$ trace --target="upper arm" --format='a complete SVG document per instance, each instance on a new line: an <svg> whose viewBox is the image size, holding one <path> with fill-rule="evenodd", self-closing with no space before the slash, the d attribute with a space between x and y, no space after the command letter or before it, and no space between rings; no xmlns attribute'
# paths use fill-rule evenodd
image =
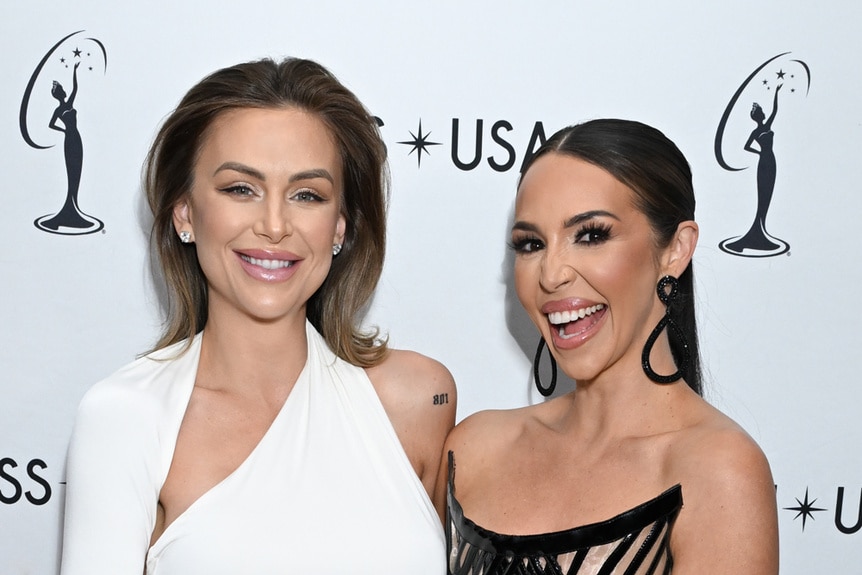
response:
<svg viewBox="0 0 862 575"><path fill-rule="evenodd" d="M106 389L95 389L86 395L79 409L67 457L64 533L61 574L66 575L88 574L140 575L144 567L144 562L155 517L158 493L151 479L152 470L147 457L155 437L145 431L154 427L151 418L142 413L141 402Z"/></svg>
<svg viewBox="0 0 862 575"><path fill-rule="evenodd" d="M371 379L406 453L430 497L434 494L444 441L455 422L457 395L454 381L449 371L439 362L413 352L392 350L384 363L368 370Z"/></svg>
<svg viewBox="0 0 862 575"><path fill-rule="evenodd" d="M776 501L773 481L767 460L761 450L743 431L726 432L699 446L697 452L684 453L683 488L684 505L676 522L671 539L671 548L674 555L674 574L706 574L765 575L778 573L778 534Z"/></svg>
<svg viewBox="0 0 862 575"><path fill-rule="evenodd" d="M468 494L474 487L479 491L485 491L483 481L486 477L486 468L498 469L498 463L495 456L499 451L501 444L505 444L512 430L517 427L508 423L505 412L488 410L475 413L466 418L450 431L442 449L433 500L443 521L445 518L449 465L448 458L450 451L453 455L453 478L457 480L459 498L463 503L463 495Z"/></svg>
<svg viewBox="0 0 862 575"><path fill-rule="evenodd" d="M458 447L470 443L466 438L469 433L470 418L469 418L453 428L448 434L441 450L432 500L442 522L445 524L448 486L450 468L449 461L449 454L452 453L453 457L457 453L462 454L462 450Z"/></svg>

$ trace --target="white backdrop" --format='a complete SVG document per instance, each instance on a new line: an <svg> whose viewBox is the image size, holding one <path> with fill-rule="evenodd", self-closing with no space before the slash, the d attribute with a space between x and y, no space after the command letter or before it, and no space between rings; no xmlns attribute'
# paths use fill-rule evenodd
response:
<svg viewBox="0 0 862 575"><path fill-rule="evenodd" d="M0 236L0 574L56 573L64 489L64 457L77 403L89 386L153 345L162 319L146 256L147 219L140 192L140 166L158 124L193 83L216 68L259 57L303 56L326 64L383 122L393 182L386 270L366 321L384 327L396 347L413 348L446 363L459 384L459 419L479 409L520 406L540 399L531 389L530 360L537 336L513 296L506 242L518 168L537 128L547 136L564 125L596 117L631 117L659 127L684 150L694 170L701 238L694 260L708 398L742 424L767 452L776 479L783 574L862 574L862 428L856 363L862 320L856 307L860 249L862 117L856 59L862 51L862 5L855 2L716 2L709 6L681 1L591 3L566 1L500 2L288 2L184 0L114 3L80 0L74 3L25 2L6 5L0 28L0 163L3 185ZM777 184L767 220L769 232L790 244L788 253L764 258L738 257L718 249L720 241L747 231L756 208L755 156L742 150L753 123L747 115L754 100L770 115L775 85L784 82L774 126ZM83 172L78 199L81 210L105 224L98 232L76 236L48 233L33 222L60 209L67 191L61 133L46 128L56 103L49 94L54 79L71 92L73 63L81 61L76 105L83 144ZM728 117L721 146L724 161L741 172L723 169L715 155L716 131L735 92L742 90ZM477 166L465 169L475 156L479 120L482 149ZM21 106L26 99L24 125L35 149L21 134ZM425 153L406 143L421 136Z"/></svg>

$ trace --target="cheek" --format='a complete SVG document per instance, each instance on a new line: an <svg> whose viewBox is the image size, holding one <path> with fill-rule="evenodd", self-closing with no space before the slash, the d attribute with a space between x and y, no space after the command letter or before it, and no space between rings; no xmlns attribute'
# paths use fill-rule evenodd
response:
<svg viewBox="0 0 862 575"><path fill-rule="evenodd" d="M539 286L539 279L536 274L537 266L536 262L516 256L513 269L513 275L515 291L518 298L524 308L530 311L535 304L535 293Z"/></svg>
<svg viewBox="0 0 862 575"><path fill-rule="evenodd" d="M602 286L609 291L608 296L612 293L618 294L622 291L636 294L643 290L649 292L653 283L653 278L656 274L656 255L650 244L640 245L640 242L628 242L614 247L614 249L592 254L588 260L581 267L582 275L597 287Z"/></svg>
<svg viewBox="0 0 862 575"><path fill-rule="evenodd" d="M194 228L196 238L198 235L209 236L218 235L220 228L223 228L230 222L238 219L236 214L231 214L222 206L217 202L203 200L190 203L190 219Z"/></svg>
<svg viewBox="0 0 862 575"><path fill-rule="evenodd" d="M323 211L317 212L308 212L299 214L294 225L296 231L300 231L302 235L310 245L319 246L322 248L331 249L332 243L336 240L339 233L339 226L340 216L337 212Z"/></svg>
<svg viewBox="0 0 862 575"><path fill-rule="evenodd" d="M585 279L596 286L605 286L610 289L614 290L631 284L631 278L634 267L630 261L623 257L616 258L603 258L591 267L590 271L584 273Z"/></svg>
<svg viewBox="0 0 862 575"><path fill-rule="evenodd" d="M192 213L192 222L198 259L205 276L210 279L221 273L224 268L224 263L231 242L241 235L241 230L245 227L242 215L210 204L203 205L199 204Z"/></svg>

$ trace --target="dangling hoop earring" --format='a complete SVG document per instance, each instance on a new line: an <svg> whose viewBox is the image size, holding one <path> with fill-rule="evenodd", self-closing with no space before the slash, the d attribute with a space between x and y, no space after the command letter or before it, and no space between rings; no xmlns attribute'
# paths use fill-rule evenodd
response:
<svg viewBox="0 0 862 575"><path fill-rule="evenodd" d="M555 390L557 378L557 366L555 360L549 349L548 354L551 364L551 380L550 385L546 388L543 387L540 378L539 367L542 351L546 344L544 338L540 337L538 347L534 359L533 366L534 382L539 393L546 397L550 396Z"/></svg>
<svg viewBox="0 0 862 575"><path fill-rule="evenodd" d="M666 384L674 382L682 378L690 361L690 350L684 334L671 315L671 306L678 295L679 289L678 279L670 275L666 275L659 280L657 287L657 293L659 298L666 307L665 314L651 333L646 342L642 354L642 367L647 376L656 383ZM682 351L680 365L675 373L668 375L660 375L653 370L650 361L651 351L661 332L666 326L668 330L668 337L672 334L676 339Z"/></svg>

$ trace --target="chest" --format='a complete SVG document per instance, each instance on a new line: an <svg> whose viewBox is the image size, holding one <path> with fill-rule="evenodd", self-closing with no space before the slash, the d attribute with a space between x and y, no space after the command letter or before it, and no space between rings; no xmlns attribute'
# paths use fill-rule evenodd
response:
<svg viewBox="0 0 862 575"><path fill-rule="evenodd" d="M165 525L169 524L203 494L225 479L245 461L266 434L278 413L276 409L269 409L238 398L203 390L195 390L190 400L177 437L174 453L169 472L160 494L160 502L165 512Z"/></svg>
<svg viewBox="0 0 862 575"><path fill-rule="evenodd" d="M249 462L201 497L165 531L148 556L148 575L262 573L441 573L445 554L441 527L435 516L426 511L422 501L391 490L391 483L405 484L404 478L373 474L371 470L352 467L334 450L330 461L321 458L295 465L272 465L271 454L254 454Z"/></svg>
<svg viewBox="0 0 862 575"><path fill-rule="evenodd" d="M377 409L367 410L360 398L344 397L343 401L315 394L316 387L306 386L291 396L257 442L251 441L263 426L253 417L246 426L242 418L227 417L226 421L237 428L234 433L201 431L201 440L223 452L214 460L234 462L222 456L234 445L252 450L225 477L199 495L173 519L148 553L147 572L151 575L172 575L182 573L366 573L441 573L444 550L441 524L394 436ZM200 460L202 465L213 465L205 453L201 454L188 449L185 465ZM182 441L179 437L171 474L181 455ZM183 493L182 481L174 484ZM169 485L162 488L164 500ZM187 415L195 412L190 404Z"/></svg>
<svg viewBox="0 0 862 575"><path fill-rule="evenodd" d="M654 497L673 483L664 471L667 452L660 443L633 441L600 448L525 443L478 474L467 482L466 489L456 490L466 515L478 523L497 532L518 534L543 533L564 530L573 526L601 522Z"/></svg>

